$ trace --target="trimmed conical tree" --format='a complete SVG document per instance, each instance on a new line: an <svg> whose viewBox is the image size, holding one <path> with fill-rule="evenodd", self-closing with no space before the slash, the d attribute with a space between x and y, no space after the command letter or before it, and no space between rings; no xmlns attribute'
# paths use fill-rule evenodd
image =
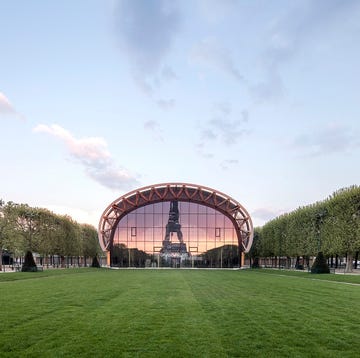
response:
<svg viewBox="0 0 360 358"><path fill-rule="evenodd" d="M94 256L93 259L91 267L100 268L100 266L97 256Z"/></svg>
<svg viewBox="0 0 360 358"><path fill-rule="evenodd" d="M27 251L25 257L24 262L22 266L22 272L33 272L37 271L37 267L35 262L31 251Z"/></svg>
<svg viewBox="0 0 360 358"><path fill-rule="evenodd" d="M311 273L318 274L326 273L330 273L330 271L325 258L322 252L319 252L311 268Z"/></svg>

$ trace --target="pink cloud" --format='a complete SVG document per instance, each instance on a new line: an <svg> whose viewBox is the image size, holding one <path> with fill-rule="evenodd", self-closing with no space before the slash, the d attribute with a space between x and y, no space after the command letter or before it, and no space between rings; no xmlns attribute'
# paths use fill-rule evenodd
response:
<svg viewBox="0 0 360 358"><path fill-rule="evenodd" d="M17 117L18 118L23 119L23 117L19 114L11 103L8 99L4 94L0 92L0 117L5 116Z"/></svg>
<svg viewBox="0 0 360 358"><path fill-rule="evenodd" d="M85 171L88 176L102 185L112 189L127 189L137 184L136 178L123 168L118 168L115 164L107 147L107 143L104 138L98 137L76 138L73 134L57 124L49 125L40 124L33 129L34 132L39 133L47 133L59 139L64 143L70 155L83 165Z"/></svg>

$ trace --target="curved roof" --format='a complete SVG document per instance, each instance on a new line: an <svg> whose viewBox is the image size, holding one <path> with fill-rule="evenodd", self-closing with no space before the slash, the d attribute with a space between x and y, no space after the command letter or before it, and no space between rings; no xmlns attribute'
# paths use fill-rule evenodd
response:
<svg viewBox="0 0 360 358"><path fill-rule="evenodd" d="M212 208L222 213L230 219L234 225L241 250L245 252L249 251L251 247L253 239L253 226L250 216L244 207L239 203L225 194L213 189L199 185L183 183L164 183L152 185L137 189L126 194L113 201L105 210L100 219L98 232L100 245L104 251L109 250L112 242L117 225L122 218L137 208L162 201L170 201L174 200L198 203Z"/></svg>

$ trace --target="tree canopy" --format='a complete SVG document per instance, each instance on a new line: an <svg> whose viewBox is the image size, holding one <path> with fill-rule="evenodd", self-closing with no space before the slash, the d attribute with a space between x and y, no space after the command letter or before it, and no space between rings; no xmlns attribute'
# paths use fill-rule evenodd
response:
<svg viewBox="0 0 360 358"><path fill-rule="evenodd" d="M351 265L355 254L360 251L360 187L355 185L350 187L338 190L326 199L297 209L289 213L280 216L268 222L261 228L257 230L258 239L257 246L257 250L260 256L288 256L292 257L301 256L316 256L319 251L323 252L326 256L337 255L343 255L347 257L347 265L351 270Z"/></svg>
<svg viewBox="0 0 360 358"><path fill-rule="evenodd" d="M11 252L16 256L21 256L28 251L36 252L44 256L48 255L71 256L80 256L93 257L101 252L98 242L97 233L96 229L92 226L87 224L80 224L75 221L69 216L56 214L46 209L42 208L32 207L26 204L19 204L0 200L0 257L4 249Z"/></svg>

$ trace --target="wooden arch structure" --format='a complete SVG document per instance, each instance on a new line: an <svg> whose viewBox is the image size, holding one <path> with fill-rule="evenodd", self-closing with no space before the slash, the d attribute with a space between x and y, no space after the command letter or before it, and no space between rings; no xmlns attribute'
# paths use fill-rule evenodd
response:
<svg viewBox="0 0 360 358"><path fill-rule="evenodd" d="M108 251L111 249L117 225L122 218L134 210L140 207L160 202L173 200L196 203L210 207L220 212L229 218L233 224L237 235L238 243L240 252L248 252L251 247L253 239L253 228L252 221L249 214L241 204L225 194L210 188L198 185L182 183L165 183L147 186L130 192L113 201L105 210L102 215L99 223L98 232L99 242L103 251Z"/></svg>

